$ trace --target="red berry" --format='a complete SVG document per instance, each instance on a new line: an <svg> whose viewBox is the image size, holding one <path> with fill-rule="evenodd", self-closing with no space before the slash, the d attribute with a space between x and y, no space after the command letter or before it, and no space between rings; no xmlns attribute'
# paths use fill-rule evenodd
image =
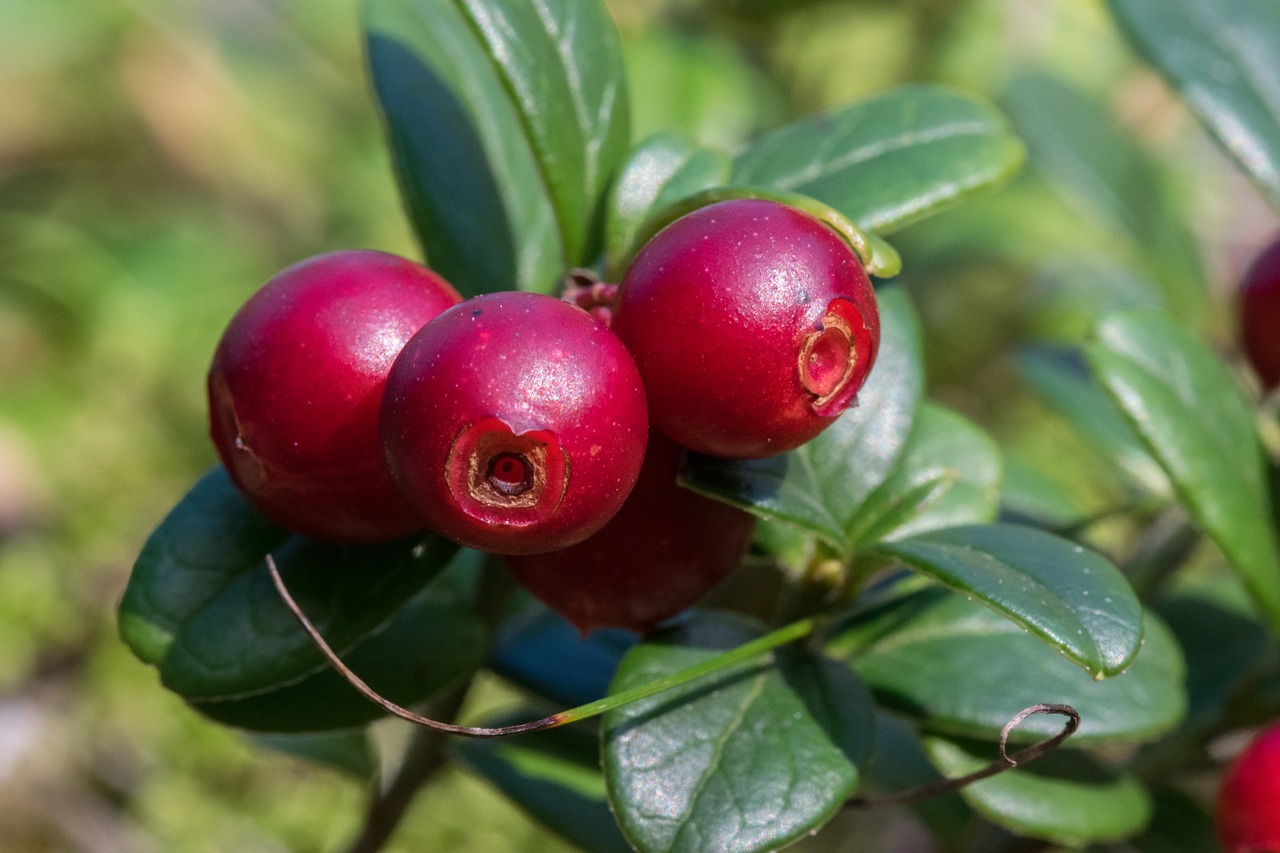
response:
<svg viewBox="0 0 1280 853"><path fill-rule="evenodd" d="M1218 837L1226 853L1280 853L1280 724L1274 724L1257 736L1236 759L1225 773L1217 799L1216 822Z"/></svg>
<svg viewBox="0 0 1280 853"><path fill-rule="evenodd" d="M1278 238L1257 257L1246 273L1241 291L1240 322L1242 344L1245 354L1266 390L1270 391L1280 385L1280 238Z"/></svg>
<svg viewBox="0 0 1280 853"><path fill-rule="evenodd" d="M647 433L645 396L633 360L614 335L582 309L551 297L528 293L498 293L473 298L443 313L412 338L392 369L382 410L382 432L387 460L397 485L431 528L466 546L507 554L533 553L567 547L594 533L616 513L633 486L642 464Z"/></svg>
<svg viewBox="0 0 1280 853"><path fill-rule="evenodd" d="M699 209L668 226L642 249L623 279L612 328L632 352L644 380L654 427L684 446L711 455L733 458L763 457L783 452L812 439L852 404L875 359L879 341L879 321L872 286L853 250L835 231L809 215L779 203L762 200L732 200Z"/></svg>
<svg viewBox="0 0 1280 853"><path fill-rule="evenodd" d="M401 348L419 328L461 298L450 284L430 270L399 257L375 251L340 251L307 259L275 275L234 316L217 347L208 378L212 439L233 481L263 514L284 526L319 539L349 542L379 541L406 535L423 526L392 484L384 462L378 430L378 413L386 377Z"/></svg>
<svg viewBox="0 0 1280 853"><path fill-rule="evenodd" d="M755 528L755 517L735 508L677 486L676 478L684 449L657 433L651 433L640 479L618 514L596 534L571 548L533 556L507 557L507 566L527 589L586 633L595 628L616 627L647 633L664 620L689 607L736 568Z"/></svg>

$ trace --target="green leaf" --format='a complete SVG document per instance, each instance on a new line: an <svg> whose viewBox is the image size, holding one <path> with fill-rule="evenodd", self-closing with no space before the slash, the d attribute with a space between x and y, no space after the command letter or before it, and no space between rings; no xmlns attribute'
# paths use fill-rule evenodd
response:
<svg viewBox="0 0 1280 853"><path fill-rule="evenodd" d="M1128 474L1133 483L1152 495L1171 495L1171 486L1163 471L1147 450L1130 424L1122 417L1115 404L1091 375L1077 352L1043 349L1028 349L1019 354L1018 363L1021 374L1039 396L1059 413L1088 441L1112 462Z"/></svg>
<svg viewBox="0 0 1280 853"><path fill-rule="evenodd" d="M802 193L835 207L864 229L885 233L959 203L969 195L1003 181L1020 166L1025 152L1004 118L991 104L943 87L920 85L899 88L883 95L800 120L761 136L736 158L732 178L734 183L769 187Z"/></svg>
<svg viewBox="0 0 1280 853"><path fill-rule="evenodd" d="M1179 92L1222 147L1230 153L1276 208L1280 210L1280 7L1270 0L1110 0L1109 5L1120 27L1137 49Z"/></svg>
<svg viewBox="0 0 1280 853"><path fill-rule="evenodd" d="M1053 187L1087 217L1099 217L1129 238L1135 252L1141 252L1152 274L1165 292L1165 302L1183 319L1195 320L1203 316L1209 302L1202 267L1195 251L1195 240L1162 186L1156 165L1117 125L1105 107L1044 72L1026 73L1015 79L1006 97L1010 116L1030 151L1030 165Z"/></svg>
<svg viewBox="0 0 1280 853"><path fill-rule="evenodd" d="M525 735L481 740L459 740L452 744L452 755L473 771L487 780L536 820L582 849L604 853L628 853L631 849L623 837L609 809L604 778L600 769L599 735L592 725L573 725ZM547 714L545 709L536 708L484 723L496 726L538 718Z"/></svg>
<svg viewBox="0 0 1280 853"><path fill-rule="evenodd" d="M936 529L971 523L991 522L996 517L1002 461L999 449L986 433L965 418L939 406L927 402L920 407L907 445L889 478L866 499L848 529L848 540L862 547L881 540L893 540Z"/></svg>
<svg viewBox="0 0 1280 853"><path fill-rule="evenodd" d="M1222 853L1218 843L1213 820L1198 801L1177 789L1166 787L1157 789L1154 793L1154 815L1145 834L1130 840L1130 845L1140 853Z"/></svg>
<svg viewBox="0 0 1280 853"><path fill-rule="evenodd" d="M1098 339L1087 351L1094 372L1170 478L1177 493L1201 528L1216 542L1245 583L1274 629L1280 631L1280 553L1270 518L1266 465L1250 405L1233 377L1211 349L1164 315L1147 312L1126 312L1110 316L1098 326Z"/></svg>
<svg viewBox="0 0 1280 853"><path fill-rule="evenodd" d="M636 634L618 629L597 629L585 637L567 620L539 605L517 618L507 620L501 627L490 654L489 666L498 674L519 686L560 705L574 707L598 700L606 694L623 654L636 643Z"/></svg>
<svg viewBox="0 0 1280 853"><path fill-rule="evenodd" d="M930 731L995 740L1006 723L1026 707L1041 703L1070 703L1082 714L1082 724L1072 743L1148 740L1173 729L1185 715L1184 665L1177 643L1163 624L1149 613L1144 615L1144 644L1130 667L1122 674L1098 682L1063 656L1008 619L985 606L941 589L933 588L898 599L852 621L831 635L829 653L849 657L853 670L863 678L884 705L916 719ZM1014 733L1013 740L1029 740L1055 735L1061 726L1050 717L1039 714L1024 721Z"/></svg>
<svg viewBox="0 0 1280 853"><path fill-rule="evenodd" d="M369 65L386 122L398 176L415 229L432 265L465 294L515 288L549 292L567 269L593 260L599 248L602 197L629 143L628 107L619 40L603 4L553 0L533 4L491 0L366 0L364 7Z"/></svg>
<svg viewBox="0 0 1280 853"><path fill-rule="evenodd" d="M1066 486L1015 456L1004 459L1004 474L1001 489L1001 516L1007 520L1026 523L1048 529L1065 530L1079 525L1088 513Z"/></svg>
<svg viewBox="0 0 1280 853"><path fill-rule="evenodd" d="M158 666L164 684L189 700L242 697L284 686L328 665L280 599L267 572L264 557L272 553L293 596L331 645L342 654L379 628L408 599L435 577L458 548L433 534L370 546L337 546L287 534L261 520L238 493L221 467L204 476L152 534L138 559L121 604L121 632L145 660Z"/></svg>
<svg viewBox="0 0 1280 853"><path fill-rule="evenodd" d="M731 163L727 155L698 145L685 137L670 133L661 133L650 138L635 148L621 168L608 199L605 246L607 277L614 281L620 280L625 268L639 248L636 242L646 221L659 210L704 190L725 184L729 179Z"/></svg>
<svg viewBox="0 0 1280 853"><path fill-rule="evenodd" d="M1091 843L1123 839L1143 830L1152 816L1152 799L1143 785L1132 775L1107 768L1077 750L1061 749L1025 765L964 787L959 794L987 819L1013 832L1076 847ZM923 741L932 762L949 778L975 772L998 758L998 747L993 743L930 736Z"/></svg>
<svg viewBox="0 0 1280 853"><path fill-rule="evenodd" d="M904 294L894 287L878 290L882 332L881 346L875 366L858 396L858 403L819 436L791 453L760 460L728 461L689 453L679 482L697 492L741 507L762 517L789 522L816 534L847 555L852 553L855 543L849 534L864 502L890 475L909 438L923 389L919 325Z"/></svg>
<svg viewBox="0 0 1280 853"><path fill-rule="evenodd" d="M944 778L930 763L915 729L899 716L881 711L876 714L873 750L864 770L864 784L860 786L859 793L872 799L940 782ZM960 838L973 822L973 814L956 792L919 799L910 806L939 838Z"/></svg>
<svg viewBox="0 0 1280 853"><path fill-rule="evenodd" d="M470 574L476 560L456 560L449 570L406 603L384 628L367 638L342 657L345 663L378 693L405 707L420 704L447 686L477 670L483 664L487 629L484 621L473 605L474 594L463 574ZM243 698L191 702L201 713L224 724L261 731L290 732L326 731L361 725L386 716L386 711L363 696L328 665L295 683ZM464 552L470 559L475 552Z"/></svg>
<svg viewBox="0 0 1280 853"><path fill-rule="evenodd" d="M255 734L249 739L254 743L287 755L308 760L343 772L360 780L371 781L377 773L379 764L366 729L300 734Z"/></svg>
<svg viewBox="0 0 1280 853"><path fill-rule="evenodd" d="M1142 609L1122 573L1102 555L1055 535L1028 527L1006 524L964 526L932 532L877 546L876 551L897 559L953 589L978 600L1022 626L1098 678L1113 676L1130 665L1142 639Z"/></svg>
<svg viewBox="0 0 1280 853"><path fill-rule="evenodd" d="M713 850L729 853L774 850L817 828L836 812L858 782L858 767L870 747L874 710L864 687L841 665L797 649L782 649L763 660L730 668L710 677L609 712L604 717L605 771L614 811L629 842L644 853ZM645 684L749 641L763 633L754 623L726 615L702 614L628 652L611 689L616 692Z"/></svg>

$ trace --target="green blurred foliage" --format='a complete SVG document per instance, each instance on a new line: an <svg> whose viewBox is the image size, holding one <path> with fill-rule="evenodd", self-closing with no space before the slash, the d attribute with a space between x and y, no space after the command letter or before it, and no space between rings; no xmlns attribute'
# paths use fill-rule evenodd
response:
<svg viewBox="0 0 1280 853"><path fill-rule="evenodd" d="M114 607L144 535L214 458L205 434L204 371L220 330L242 301L275 271L310 254L363 246L415 256L363 68L355 0L8 0L0 4L0 840L5 850L331 850L356 830L366 796L358 780L267 751L184 708L115 638ZM783 120L904 82L931 81L964 87L1000 103L1020 68L1046 69L1098 104L1150 157L1167 198L1192 230L1214 299L1206 326L1229 353L1230 283L1277 222L1152 73L1136 64L1097 0L908 0L642 0L610 0L623 34L632 83L635 138L673 128L726 151ZM1011 353L1029 341L1078 342L1099 305L1144 304L1142 246L1109 227L1098 212L1056 192L1034 161L1009 188L895 235L905 266L902 278L925 324L930 394L979 421L1000 438L1020 483L1051 483L1070 513L1100 514L1128 499L1103 458L1093 458L1067 426L1025 392ZM393 849L505 852L568 849L474 779L452 769L419 799ZM1088 534L1122 559L1130 531L1101 524ZM475 704L500 703L508 694L494 685ZM404 733L389 723L377 730L391 742Z"/></svg>

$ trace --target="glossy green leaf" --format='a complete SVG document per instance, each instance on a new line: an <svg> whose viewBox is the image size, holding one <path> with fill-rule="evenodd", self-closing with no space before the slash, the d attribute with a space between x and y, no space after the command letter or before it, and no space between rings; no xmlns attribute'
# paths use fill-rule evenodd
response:
<svg viewBox="0 0 1280 853"><path fill-rule="evenodd" d="M267 573L264 557L272 553L293 596L333 647L343 653L382 626L403 603L436 576L458 548L433 534L371 546L339 546L288 535L260 520L219 467L205 476L158 527L140 553L121 605L121 632L147 661L158 666L164 684L187 699L237 698L284 686L324 667L322 656L281 601Z"/></svg>
<svg viewBox="0 0 1280 853"><path fill-rule="evenodd" d="M609 809L604 778L601 771L599 737L594 725L574 725L518 736L481 740L459 740L451 744L451 754L473 771L487 780L536 820L582 849L602 853L628 853L631 849L623 837ZM496 726L539 718L547 713L546 709L530 708L524 712L484 723Z"/></svg>
<svg viewBox="0 0 1280 853"><path fill-rule="evenodd" d="M403 706L414 706L432 697L440 690L477 670L483 664L487 628L474 606L473 593L455 565L399 609L388 624L343 655L344 662L379 694ZM225 724L260 731L289 732L327 731L361 725L386 716L386 712L363 696L327 664L321 669L297 682L243 698L192 702L192 706L207 716Z"/></svg>
<svg viewBox="0 0 1280 853"><path fill-rule="evenodd" d="M605 770L613 809L629 842L644 853L711 850L733 853L774 850L817 828L836 812L858 782L858 768L870 746L874 708L864 687L842 665L797 649L782 649L757 662L741 665L605 714L604 720ZM611 692L642 685L747 642L763 633L754 623L726 615L701 614L631 650L624 659Z"/></svg>
<svg viewBox="0 0 1280 853"><path fill-rule="evenodd" d="M844 553L852 553L854 544L850 532L865 501L891 474L908 441L922 395L923 383L918 322L904 294L893 287L878 290L882 330L881 348L873 370L858 396L858 403L818 437L792 452L762 460L730 461L689 454L680 483L705 495L737 505L762 517L789 522L814 533Z"/></svg>
<svg viewBox="0 0 1280 853"><path fill-rule="evenodd" d="M365 0L364 11L370 69L386 122L397 173L410 215L430 264L466 294L515 288L549 292L567 268L593 261L599 246L603 194L629 143L627 98L618 35L602 4L555 0L537 3L490 0Z"/></svg>
<svg viewBox="0 0 1280 853"><path fill-rule="evenodd" d="M1176 88L1223 148L1228 151L1268 198L1280 210L1280 7L1271 0L1108 0L1118 24L1141 54Z"/></svg>
<svg viewBox="0 0 1280 853"><path fill-rule="evenodd" d="M642 227L654 213L701 191L725 184L729 178L732 163L727 155L698 145L685 137L663 132L650 138L635 148L621 168L608 197L605 246L606 266L610 280L619 281L626 266L639 248L636 242Z"/></svg>
<svg viewBox="0 0 1280 853"><path fill-rule="evenodd" d="M251 737L252 742L284 754L300 758L339 770L362 781L371 781L378 771L378 762L367 730L362 728L345 731L298 734L256 734Z"/></svg>
<svg viewBox="0 0 1280 853"><path fill-rule="evenodd" d="M1101 554L1049 533L1028 527L1006 524L965 526L935 531L877 546L876 551L897 559L949 587L975 599L1016 622L1098 678L1116 675L1130 665L1142 639L1142 609L1122 573Z"/></svg>
<svg viewBox="0 0 1280 853"><path fill-rule="evenodd" d="M1081 668L1010 620L983 605L935 587L891 602L843 627L831 636L830 653L849 657L852 666L884 705L920 721L927 730L948 734L995 740L1006 723L1022 710L1039 703L1070 703L1082 714L1082 724L1072 743L1148 740L1173 729L1185 715L1184 666L1180 650L1167 628L1148 612L1144 617L1144 643L1129 669L1119 675L1096 682ZM1061 729L1059 722L1040 714L1022 722L1013 737L1023 741L1051 736Z"/></svg>
<svg viewBox="0 0 1280 853"><path fill-rule="evenodd" d="M1166 475L1145 447L1132 427L1122 416L1109 396L1091 375L1077 352L1073 350L1028 349L1019 354L1018 363L1021 375L1042 399L1069 422L1084 438L1108 459L1128 474L1133 483L1152 495L1170 495L1172 490Z"/></svg>
<svg viewBox="0 0 1280 853"><path fill-rule="evenodd" d="M899 88L880 96L800 120L761 136L734 160L733 182L804 193L836 208L865 230L885 233L959 203L969 195L1003 181L1020 166L1025 152L1004 118L993 106L967 95L937 86L919 85Z"/></svg>
<svg viewBox="0 0 1280 853"><path fill-rule="evenodd" d="M1266 464L1254 422L1253 410L1230 372L1209 347L1163 315L1151 312L1126 312L1110 316L1098 326L1097 339L1087 350L1093 370L1169 477L1183 502L1202 529L1219 545L1276 631L1280 629L1280 552L1270 518Z"/></svg>
<svg viewBox="0 0 1280 853"><path fill-rule="evenodd" d="M1006 99L1011 119L1029 147L1031 167L1087 217L1098 217L1128 237L1135 253L1140 255L1165 294L1165 303L1182 318L1192 320L1202 317L1208 305L1208 296L1202 266L1194 248L1196 242L1164 188L1156 165L1114 121L1106 107L1044 72L1022 74L1014 80Z"/></svg>
<svg viewBox="0 0 1280 853"><path fill-rule="evenodd" d="M939 406L926 402L919 410L906 447L889 478L866 499L848 529L848 540L862 547L878 541L899 539L931 530L973 523L989 522L995 520L1002 467L1000 450L986 433L967 419Z"/></svg>
<svg viewBox="0 0 1280 853"><path fill-rule="evenodd" d="M964 787L960 795L982 815L1013 832L1076 847L1097 842L1118 840L1141 832L1152 816L1152 800L1147 790L1133 775L1107 768L1084 753L1070 749L1060 749L1031 763ZM929 736L923 742L932 762L949 778L977 771L999 757L996 743Z"/></svg>

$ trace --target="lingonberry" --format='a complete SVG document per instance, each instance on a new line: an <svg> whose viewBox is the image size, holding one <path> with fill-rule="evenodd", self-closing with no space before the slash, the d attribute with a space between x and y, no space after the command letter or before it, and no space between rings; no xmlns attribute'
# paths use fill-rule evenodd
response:
<svg viewBox="0 0 1280 853"><path fill-rule="evenodd" d="M856 255L840 235L810 215L773 201L744 199L721 202L693 211L661 231L642 249L624 276L612 327L633 354L645 384L653 426L682 445L710 455L733 458L764 457L792 449L817 435L851 404L873 364L879 344L879 321L872 286Z"/></svg>
<svg viewBox="0 0 1280 853"><path fill-rule="evenodd" d="M612 332L581 309L555 298L529 293L499 293L476 297L444 312L411 339L391 370L382 407L381 426L387 460L394 480L429 527L462 544L498 553L515 554L554 550L577 543L603 526L622 504L639 474L648 431L645 397L633 360Z"/></svg>
<svg viewBox="0 0 1280 853"><path fill-rule="evenodd" d="M1266 390L1270 391L1280 385L1280 238L1278 238L1255 259L1245 275L1240 296L1240 326L1242 346L1249 361Z"/></svg>
<svg viewBox="0 0 1280 853"><path fill-rule="evenodd" d="M508 567L523 586L578 627L584 634L595 628L616 627L647 633L663 621L693 604L737 566L756 526L754 517L729 505L703 497L677 485L676 479L684 449L656 432L650 435L644 464L637 483L619 512L597 533L575 546L549 553L506 558Z"/></svg>
<svg viewBox="0 0 1280 853"><path fill-rule="evenodd" d="M1276 723L1260 733L1226 770L1218 795L1216 813L1217 834L1226 853L1280 853L1280 723Z"/></svg>
<svg viewBox="0 0 1280 853"><path fill-rule="evenodd" d="M208 376L211 433L216 448L233 481L263 514L284 526L319 539L349 542L379 541L405 535L423 526L393 485L384 462L378 429L378 413L386 377L396 356L415 331L461 298L451 285L427 268L391 254L355 249L316 256L289 267L268 281L235 315L218 344Z"/></svg>

